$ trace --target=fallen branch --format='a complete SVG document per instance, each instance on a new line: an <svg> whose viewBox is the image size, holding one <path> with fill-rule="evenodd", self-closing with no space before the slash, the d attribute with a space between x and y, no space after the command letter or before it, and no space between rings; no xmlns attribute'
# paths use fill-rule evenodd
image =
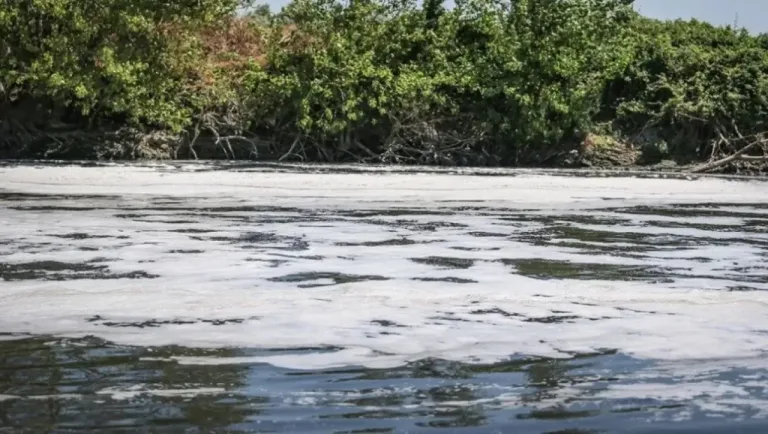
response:
<svg viewBox="0 0 768 434"><path fill-rule="evenodd" d="M744 147L735 153L727 157L696 167L691 170L691 173L700 173L710 171L717 168L721 167L741 158L743 154L752 149L756 147L759 143L755 142Z"/></svg>
<svg viewBox="0 0 768 434"><path fill-rule="evenodd" d="M768 161L768 156L754 156L744 155L749 151L760 148L765 150L768 143L763 133L757 134L748 137L744 137L736 128L739 142L748 139L755 139L752 142L744 146L733 154L729 156L692 168L689 173L699 173L711 171L722 167L735 161L754 161L752 162ZM715 144L718 146L723 143L730 144L730 141L720 134L720 140Z"/></svg>

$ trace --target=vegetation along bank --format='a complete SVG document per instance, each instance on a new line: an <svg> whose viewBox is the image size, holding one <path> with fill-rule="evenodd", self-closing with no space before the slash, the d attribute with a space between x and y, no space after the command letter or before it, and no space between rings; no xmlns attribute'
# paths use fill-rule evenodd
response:
<svg viewBox="0 0 768 434"><path fill-rule="evenodd" d="M233 0L0 0L0 156L6 158L148 159L224 158L316 162L360 162L451 165L576 167L581 166L688 165L698 171L764 171L768 149L768 36L694 21L657 21L635 13L630 0L458 0L448 9L441 0L294 0L279 13Z"/></svg>

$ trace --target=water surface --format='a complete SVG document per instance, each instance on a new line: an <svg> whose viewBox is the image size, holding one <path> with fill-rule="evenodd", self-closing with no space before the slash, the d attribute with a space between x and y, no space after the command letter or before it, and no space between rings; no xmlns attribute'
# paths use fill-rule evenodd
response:
<svg viewBox="0 0 768 434"><path fill-rule="evenodd" d="M318 432L483 432L560 433L625 432L765 432L768 428L768 259L768 184L752 181L560 177L511 172L484 177L442 173L310 173L306 170L198 165L21 166L0 166L0 432Z"/></svg>

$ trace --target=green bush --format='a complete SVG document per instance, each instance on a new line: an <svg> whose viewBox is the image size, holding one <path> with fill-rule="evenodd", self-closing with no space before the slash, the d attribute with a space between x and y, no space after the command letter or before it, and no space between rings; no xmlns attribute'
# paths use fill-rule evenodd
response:
<svg viewBox="0 0 768 434"><path fill-rule="evenodd" d="M459 1L452 10L445 10L439 2L427 2L423 8L408 0L354 1L348 4L330 0L295 0L273 23L275 35L292 25L297 29L296 40L273 42L265 71L253 76L251 92L270 102L264 110L279 118L279 125L314 144L324 159L357 146L383 158L398 161L436 162L445 157L446 150L466 153L491 152L498 158L508 158L524 149L557 148L572 141L573 136L588 129L593 115L599 110L602 85L628 63L627 53L614 47L626 38L625 25L633 16L626 2L617 0L520 0L513 3L482 0Z"/></svg>
<svg viewBox="0 0 768 434"><path fill-rule="evenodd" d="M641 141L648 137L668 143L670 152L679 158L690 159L706 156L713 139L723 136L748 135L768 129L768 47L763 43L764 37L757 38L742 30L719 27L696 21L661 22L647 19L636 19L633 26L632 61L625 71L607 85L604 103L608 117L614 119L623 131Z"/></svg>
<svg viewBox="0 0 768 434"><path fill-rule="evenodd" d="M16 110L22 122L37 121L46 124L73 117L91 126L100 121L111 120L171 129L178 131L189 125L197 96L188 92L196 63L200 58L195 33L203 24L221 19L232 14L238 4L236 0L177 0L172 2L148 0L0 0L0 99L0 112L7 118L20 105L34 102L35 110Z"/></svg>
<svg viewBox="0 0 768 434"><path fill-rule="evenodd" d="M648 161L664 158L699 159L708 157L712 141L721 135L751 134L768 129L768 37L692 21L661 21L642 18L632 10L631 0L457 0L453 8L444 8L442 0L294 0L277 15L262 7L243 17L236 12L243 2L236 0L180 0L169 2L146 0L0 0L0 143L20 149L64 124L83 132L127 127L169 139L142 143L159 150L141 155L198 156L193 149L213 144L202 156L246 156L230 144L235 139L254 147L247 156L315 161L368 161L422 164L545 164L577 147L590 134L607 135L645 150ZM43 148L59 139L39 142Z"/></svg>

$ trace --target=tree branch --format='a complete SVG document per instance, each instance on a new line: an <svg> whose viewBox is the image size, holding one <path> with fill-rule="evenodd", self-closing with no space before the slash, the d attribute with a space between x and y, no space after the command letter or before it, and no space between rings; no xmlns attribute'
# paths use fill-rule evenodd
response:
<svg viewBox="0 0 768 434"><path fill-rule="evenodd" d="M745 137L736 129L739 141L743 141L747 139L755 139L751 142L744 146L733 154L724 158L706 163L690 170L691 173L698 173L707 172L724 166L734 161L767 161L768 157L747 156L746 153L759 147L764 148L767 144L763 133L759 133L751 136ZM730 141L720 134L721 139L717 144L723 143L730 144Z"/></svg>

